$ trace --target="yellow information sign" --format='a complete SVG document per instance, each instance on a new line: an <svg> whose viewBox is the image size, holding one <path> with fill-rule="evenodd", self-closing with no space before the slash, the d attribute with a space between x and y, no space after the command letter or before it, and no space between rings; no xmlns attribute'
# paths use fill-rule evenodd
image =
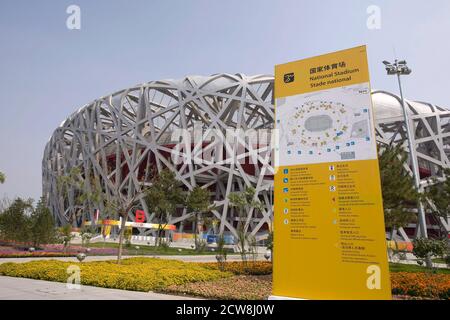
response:
<svg viewBox="0 0 450 320"><path fill-rule="evenodd" d="M362 46L351 49L275 66L276 128L278 132L275 184L274 255L273 292L274 296L310 299L391 299L391 294L380 183L366 47Z"/></svg>

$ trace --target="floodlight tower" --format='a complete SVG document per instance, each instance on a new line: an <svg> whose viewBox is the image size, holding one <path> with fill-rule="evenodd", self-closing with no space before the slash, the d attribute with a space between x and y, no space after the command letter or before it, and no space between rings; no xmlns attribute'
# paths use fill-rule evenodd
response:
<svg viewBox="0 0 450 320"><path fill-rule="evenodd" d="M401 75L407 75L411 74L412 70L407 66L407 62L403 60L398 62L397 58L393 64L388 61L383 61L388 75L397 75L401 99L402 101L402 106L408 141L413 175L415 183L415 186L419 193L422 192L420 180L419 168L416 154L415 141L415 136L411 127L408 115L406 104L404 99L401 81ZM419 223L419 228L421 237L428 238L425 215L425 211L422 203L419 199L418 203Z"/></svg>

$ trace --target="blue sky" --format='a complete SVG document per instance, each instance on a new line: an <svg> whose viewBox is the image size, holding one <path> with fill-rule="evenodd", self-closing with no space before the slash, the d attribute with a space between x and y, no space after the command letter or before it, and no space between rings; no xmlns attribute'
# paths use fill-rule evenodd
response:
<svg viewBox="0 0 450 320"><path fill-rule="evenodd" d="M419 1L415 0L339 0L271 0L126 0L65 1L45 0L35 1L1 0L0 5L0 134L0 170L7 174L7 182L0 186L0 198L20 196L38 198L41 193L41 163L44 146L55 128L69 115L81 106L101 96L135 84L159 79L178 78L191 74L206 75L217 73L273 74L273 65L364 44L368 45L372 87L397 92L395 78L387 77L380 61L397 57L406 59L414 72L405 81L405 94L408 98L431 102L444 106L450 106L449 82L446 74L450 68L448 37L450 33L450 0ZM81 30L67 30L66 25L66 9L71 3L81 7ZM369 30L366 25L368 15L366 11L371 4L381 8L381 30Z"/></svg>

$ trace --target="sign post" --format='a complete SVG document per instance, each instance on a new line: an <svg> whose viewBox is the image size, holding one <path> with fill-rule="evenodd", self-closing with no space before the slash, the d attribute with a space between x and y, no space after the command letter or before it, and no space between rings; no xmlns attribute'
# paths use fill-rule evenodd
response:
<svg viewBox="0 0 450 320"><path fill-rule="evenodd" d="M278 132L277 157L275 183L273 298L282 297L309 299L391 299L391 293L379 172L366 48L362 46L351 49L275 66L276 128Z"/></svg>

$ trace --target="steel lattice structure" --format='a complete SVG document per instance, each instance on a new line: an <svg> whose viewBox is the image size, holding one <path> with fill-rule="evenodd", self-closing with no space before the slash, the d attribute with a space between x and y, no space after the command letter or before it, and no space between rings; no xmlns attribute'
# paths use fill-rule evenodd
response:
<svg viewBox="0 0 450 320"><path fill-rule="evenodd" d="M224 138L228 129L254 130L258 133L273 129L274 120L273 77L269 75L247 76L240 74L217 74L209 77L191 76L176 81L172 80L153 81L102 97L81 108L62 123L55 131L46 146L43 159L43 193L52 212L60 225L69 222L78 226L83 219L91 219L95 209L89 202L78 206L75 200L76 192L61 193L57 186L57 177L66 174L74 167L80 167L85 176L94 175L99 179L108 197L114 197L117 190L130 198L151 182L152 177L164 168L172 170L187 189L199 186L212 190L217 208L211 213L220 221L219 230L235 234L239 216L229 204L228 196L231 192L242 191L247 186L253 186L259 199L265 205L262 210L248 212L249 231L258 238L264 237L273 217L272 200L273 174L271 143L247 143L244 148L239 147L241 142L238 133L231 139ZM431 104L407 101L416 133L415 142L423 183L427 184L427 177L442 175L442 168L450 168L450 111ZM407 146L400 99L396 95L376 90L373 94L376 130L378 142L383 144L400 143ZM201 150L212 155L208 161L196 162L199 144L195 140L183 149L176 149L179 136L173 134L181 129L193 132L200 127ZM184 209L171 218L169 223L177 225L178 231L182 232L191 215ZM139 200L149 222L154 217L143 201ZM185 160L176 164L170 155L174 151ZM449 229L449 220L441 219L438 223L440 228ZM253 163L241 164L237 159L254 158ZM403 230L399 230L402 237L408 239L408 234ZM134 221L134 213L129 213L129 220Z"/></svg>
<svg viewBox="0 0 450 320"><path fill-rule="evenodd" d="M169 168L189 190L198 185L210 189L214 194L216 209L212 212L220 222L220 231L231 231L235 236L238 216L229 205L228 196L231 192L243 190L247 186L254 186L258 196L265 206L262 211L248 213L249 227L254 235L271 223L272 207L269 194L273 181L273 168L270 163L270 145L254 146L260 154L267 153L252 165L242 165L234 160L238 152L237 143L222 139L228 128L271 129L274 121L273 92L273 77L219 74L208 77L189 76L179 81L167 80L150 82L103 97L80 109L61 124L56 130L45 148L43 163L43 190L52 211L60 223L71 222L78 225L88 212L92 214L94 210L89 204L77 207L74 192L62 195L57 188L57 177L68 173L71 167L78 166L84 170L86 176L92 173L99 178L109 197L114 197L117 189L131 197L150 181L153 171ZM187 161L177 166L168 155L172 152L177 141L173 141L174 132L179 129L193 131L195 126L201 126L203 133L202 141L207 143L203 150L214 150L218 152L224 148L222 160L199 164ZM170 224L177 224L181 232L189 215L185 210L179 215L171 218ZM147 221L152 221L153 216L146 207L145 202L141 200L141 204L146 213ZM180 150L190 161L195 154L187 155L187 150ZM239 157L249 156L251 151L245 150ZM129 219L134 221L134 215L129 213Z"/></svg>

